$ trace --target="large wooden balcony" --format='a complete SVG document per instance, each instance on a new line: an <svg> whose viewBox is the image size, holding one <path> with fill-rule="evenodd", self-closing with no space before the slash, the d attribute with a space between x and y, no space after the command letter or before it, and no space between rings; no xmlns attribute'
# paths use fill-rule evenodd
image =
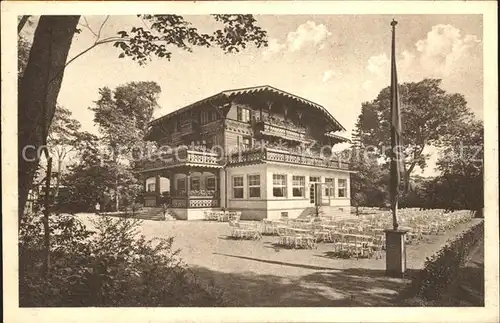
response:
<svg viewBox="0 0 500 323"><path fill-rule="evenodd" d="M256 129L260 135L265 136L269 136L281 138L287 140L302 142L306 142L306 129L300 126L296 125L291 122L278 119L268 118L263 119L258 119L255 123Z"/></svg>
<svg viewBox="0 0 500 323"><path fill-rule="evenodd" d="M303 152L281 150L265 147L261 147L232 154L229 158L228 164L251 163L255 163L261 161L279 162L283 163L301 165L312 166L343 170L349 170L349 164L347 161L343 161L337 158L321 156L318 154L310 154Z"/></svg>
<svg viewBox="0 0 500 323"><path fill-rule="evenodd" d="M172 168L182 166L198 166L219 168L222 167L220 158L219 158L217 153L206 151L199 151L191 149L188 147L181 147L172 150L172 151L152 156L143 160L142 168L143 172L165 168Z"/></svg>
<svg viewBox="0 0 500 323"><path fill-rule="evenodd" d="M191 135L198 132L200 127L198 122L195 120L184 121L180 126L180 136L186 136Z"/></svg>

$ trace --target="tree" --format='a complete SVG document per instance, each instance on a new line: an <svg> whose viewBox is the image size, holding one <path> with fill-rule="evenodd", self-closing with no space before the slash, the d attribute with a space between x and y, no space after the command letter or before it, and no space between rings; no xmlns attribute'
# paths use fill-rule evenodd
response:
<svg viewBox="0 0 500 323"><path fill-rule="evenodd" d="M60 182L62 174L62 167L65 160L69 154L76 150L79 144L78 143L84 135L80 133L81 126L80 122L72 118L72 112L69 110L61 106L57 106L54 115L53 121L50 127L47 143L49 151L56 158L56 168L57 174L54 195L54 200L58 197Z"/></svg>
<svg viewBox="0 0 500 323"><path fill-rule="evenodd" d="M446 208L451 209L462 208L479 211L484 205L484 187L483 183L484 161L484 129L482 123L478 121L471 121L473 122L463 124L453 135L444 139L445 149L443 149L437 162L437 167L442 173L436 181L436 187L449 203Z"/></svg>
<svg viewBox="0 0 500 323"><path fill-rule="evenodd" d="M444 137L453 135L458 129L460 125L471 120L472 114L468 108L466 100L460 93L448 93L440 88L441 80L437 79L425 79L419 82L405 83L400 85L399 90L400 94L403 129L402 137L403 141L403 151L406 177L404 179L405 188L408 188L411 174L416 166L424 169L429 156L423 153L425 146L440 146ZM357 121L353 137L365 147L370 146L375 147L374 153L388 161L390 157L390 86L381 91L375 100L362 103L362 111Z"/></svg>
<svg viewBox="0 0 500 323"><path fill-rule="evenodd" d="M48 132L55 110L58 97L66 66L95 47L112 42L120 51L119 57L130 57L141 64L146 63L153 56L170 59L172 46L192 52L192 47L197 46L209 47L214 46L221 48L226 53L236 52L252 43L258 47L267 45L266 32L259 27L252 15L213 15L214 19L221 24L221 28L210 34L200 32L181 16L173 15L139 15L143 23L140 27L131 27L130 31L118 31L118 36L102 38L101 31L108 19L105 20L98 30L93 30L86 23L81 24L93 33L96 40L92 45L68 61L67 58L74 34L82 30L77 29L81 16L41 16L36 29L27 65L23 75L19 81L18 100L19 119L18 130L18 139L19 153L18 157L19 197L19 218L22 215L31 184L40 159L37 149L46 143ZM18 31L24 27L20 20ZM29 146L34 148L26 151Z"/></svg>
<svg viewBox="0 0 500 323"><path fill-rule="evenodd" d="M356 213L359 214L359 206L382 206L387 198L386 189L387 184L384 170L378 162L375 156L354 145L349 152L350 156L351 170L355 171L351 175L351 198L356 209Z"/></svg>
<svg viewBox="0 0 500 323"><path fill-rule="evenodd" d="M124 180L128 187L134 187L136 183L132 170L135 160L133 152L134 148L138 148L142 150L146 144L143 138L147 130L148 124L151 121L154 110L158 105L156 100L161 92L159 85L154 82L132 82L127 84L119 86L113 91L106 87L99 89L100 97L95 103L95 106L90 108L94 113L94 121L98 126L102 143L110 148L110 167L114 168L115 180L114 190L116 210L119 210L120 192L123 191L123 183L120 179Z"/></svg>
<svg viewBox="0 0 500 323"><path fill-rule="evenodd" d="M77 150L79 155L75 162L68 166L68 173L62 177L63 183L69 187L69 193L68 200L65 202L72 212L92 211L95 203L101 199L103 194L107 193L114 182L114 175L111 168L102 160L102 156L99 153L99 138L91 133L83 132L80 136Z"/></svg>

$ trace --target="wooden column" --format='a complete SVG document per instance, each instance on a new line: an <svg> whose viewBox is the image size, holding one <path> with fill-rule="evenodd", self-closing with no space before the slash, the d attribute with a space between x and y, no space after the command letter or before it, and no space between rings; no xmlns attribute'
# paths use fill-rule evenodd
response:
<svg viewBox="0 0 500 323"><path fill-rule="evenodd" d="M161 180L161 176L159 174L155 176L155 186L156 200L156 204L157 206L161 205L161 189L160 184Z"/></svg>
<svg viewBox="0 0 500 323"><path fill-rule="evenodd" d="M170 172L169 175L169 193L171 197L175 189L174 176L173 172Z"/></svg>
<svg viewBox="0 0 500 323"><path fill-rule="evenodd" d="M220 172L218 169L215 173L216 179L216 195L215 197L218 201L218 205L216 206L220 207L221 205L221 186L220 184L221 180L220 176Z"/></svg>
<svg viewBox="0 0 500 323"><path fill-rule="evenodd" d="M190 200L189 202L190 198L191 182L190 183L191 175L191 171L187 171L186 174L186 207L189 208Z"/></svg>

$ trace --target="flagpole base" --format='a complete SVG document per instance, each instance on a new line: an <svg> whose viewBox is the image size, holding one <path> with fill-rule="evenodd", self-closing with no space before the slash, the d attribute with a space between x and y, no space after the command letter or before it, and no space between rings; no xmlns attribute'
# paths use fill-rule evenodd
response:
<svg viewBox="0 0 500 323"><path fill-rule="evenodd" d="M388 229L384 230L386 235L386 276L392 277L403 278L406 272L406 252L405 235L409 230L397 229Z"/></svg>

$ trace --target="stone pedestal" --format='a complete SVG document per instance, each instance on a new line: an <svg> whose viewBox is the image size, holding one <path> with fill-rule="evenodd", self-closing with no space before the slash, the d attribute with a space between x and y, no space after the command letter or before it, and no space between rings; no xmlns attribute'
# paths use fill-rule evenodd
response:
<svg viewBox="0 0 500 323"><path fill-rule="evenodd" d="M386 275L392 277L403 277L406 271L406 253L405 234L409 231L399 229L397 230L389 229L385 230L386 238Z"/></svg>

